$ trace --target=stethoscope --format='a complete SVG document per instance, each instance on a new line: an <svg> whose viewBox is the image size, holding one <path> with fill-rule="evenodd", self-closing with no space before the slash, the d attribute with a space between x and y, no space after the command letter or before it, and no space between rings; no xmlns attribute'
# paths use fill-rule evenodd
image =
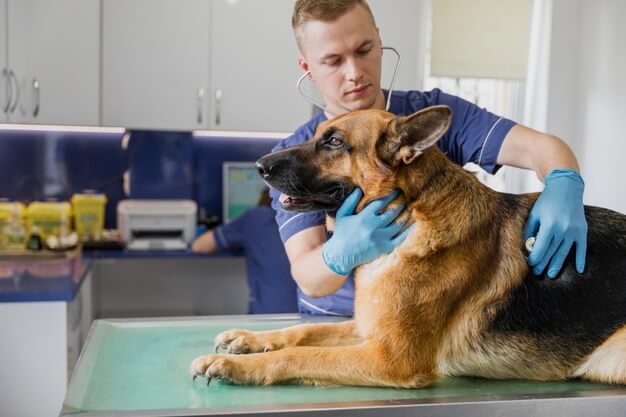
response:
<svg viewBox="0 0 626 417"><path fill-rule="evenodd" d="M388 111L390 107L392 93L401 59L399 52L393 47L384 47L384 46L380 49L385 50L389 50L395 53L397 60L392 77L388 91L388 95L385 110ZM305 78L307 78L311 73L310 69L300 77L297 82L297 89L300 95L309 102L314 105L321 109L321 110L334 116L336 116L327 110L325 105L317 101L313 98L302 91L301 85Z"/></svg>

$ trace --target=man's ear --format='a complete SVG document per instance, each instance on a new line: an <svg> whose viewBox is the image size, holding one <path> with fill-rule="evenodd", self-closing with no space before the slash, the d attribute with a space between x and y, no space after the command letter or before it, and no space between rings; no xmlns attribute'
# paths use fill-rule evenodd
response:
<svg viewBox="0 0 626 417"><path fill-rule="evenodd" d="M392 167L401 163L408 164L412 162L428 148L433 145L440 139L450 126L452 115L451 109L447 106L440 105L427 108L405 117L396 117L389 122L385 131L379 138L376 145L377 153L380 159Z"/></svg>
<svg viewBox="0 0 626 417"><path fill-rule="evenodd" d="M304 73L308 72L309 70L309 66L307 61L305 57L304 59L304 56L300 56L298 59L298 65L303 72ZM314 81L312 77L310 73L309 76L307 77L311 82L315 82Z"/></svg>

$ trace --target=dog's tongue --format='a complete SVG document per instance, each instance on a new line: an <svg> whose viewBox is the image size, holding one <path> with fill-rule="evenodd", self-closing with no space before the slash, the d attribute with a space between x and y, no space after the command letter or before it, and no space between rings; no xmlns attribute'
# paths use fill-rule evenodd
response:
<svg viewBox="0 0 626 417"><path fill-rule="evenodd" d="M285 207L291 205L289 204L293 203L294 199L293 197L283 194L282 193L279 197L279 200L281 204Z"/></svg>

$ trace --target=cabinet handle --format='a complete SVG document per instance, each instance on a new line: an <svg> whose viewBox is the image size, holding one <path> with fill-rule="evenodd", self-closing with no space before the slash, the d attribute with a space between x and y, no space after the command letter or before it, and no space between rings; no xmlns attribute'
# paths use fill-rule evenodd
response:
<svg viewBox="0 0 626 417"><path fill-rule="evenodd" d="M215 125L217 126L220 124L221 120L221 110L222 90L220 89L216 89L215 94Z"/></svg>
<svg viewBox="0 0 626 417"><path fill-rule="evenodd" d="M197 116L197 122L198 124L202 124L203 118L203 105L205 93L205 89L201 87L199 89L198 87L197 98L197 107L198 111Z"/></svg>
<svg viewBox="0 0 626 417"><path fill-rule="evenodd" d="M12 85L8 70L7 68L3 68L2 75L5 80L6 90L6 103L3 107L3 109L4 113L8 113L11 104L12 98Z"/></svg>
<svg viewBox="0 0 626 417"><path fill-rule="evenodd" d="M16 93L15 102L11 107L9 111L11 115L16 109L19 101L20 96L20 92L19 85L17 78L13 70L9 70L9 76L14 80L15 84L15 89Z"/></svg>
<svg viewBox="0 0 626 417"><path fill-rule="evenodd" d="M32 82L33 90L33 94L35 98L34 102L33 117L37 118L40 108L40 83L37 79L33 79L33 84Z"/></svg>

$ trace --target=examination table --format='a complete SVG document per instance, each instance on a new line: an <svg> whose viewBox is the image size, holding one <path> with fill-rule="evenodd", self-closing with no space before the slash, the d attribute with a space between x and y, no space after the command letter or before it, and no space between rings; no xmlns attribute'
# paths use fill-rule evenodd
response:
<svg viewBox="0 0 626 417"><path fill-rule="evenodd" d="M295 315L262 315L257 316L218 316L183 318L98 320L94 322L69 386L61 415L102 416L250 416L254 415L305 416L488 416L565 416L626 417L626 386L614 386L574 381L558 383L541 383L526 381L495 381L476 378L445 378L425 389L406 389L343 387L319 387L288 385L265 387L229 385L215 379L208 387L204 378L192 382L188 367L195 357L213 352L213 338L220 332L232 328L263 330L285 327L306 321Z"/></svg>

